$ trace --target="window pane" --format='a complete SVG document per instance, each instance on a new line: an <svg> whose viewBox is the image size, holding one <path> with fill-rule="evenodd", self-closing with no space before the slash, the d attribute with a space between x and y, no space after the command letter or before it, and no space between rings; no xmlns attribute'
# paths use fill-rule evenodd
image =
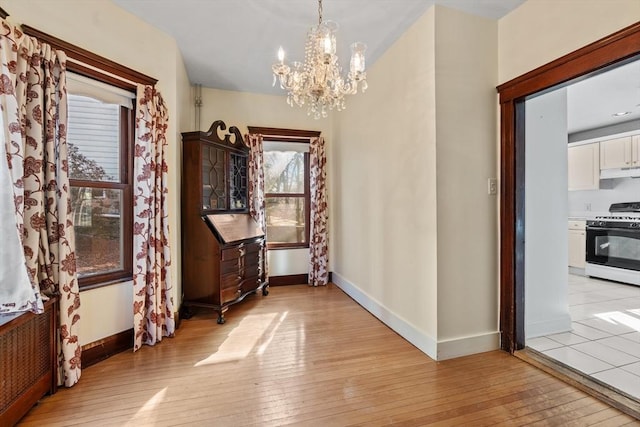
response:
<svg viewBox="0 0 640 427"><path fill-rule="evenodd" d="M266 206L267 240L270 243L305 243L305 224L306 218L304 204L304 197L268 197L265 201Z"/></svg>
<svg viewBox="0 0 640 427"><path fill-rule="evenodd" d="M265 193L304 193L304 153L289 151L265 151L264 156L265 188Z"/></svg>
<svg viewBox="0 0 640 427"><path fill-rule="evenodd" d="M68 99L68 134L70 169L70 178L75 179L120 182L120 106L115 104L107 104L92 98L69 94Z"/></svg>
<svg viewBox="0 0 640 427"><path fill-rule="evenodd" d="M121 211L123 194L122 190L112 189L101 189L85 187L71 187L74 224L76 239L77 271L80 277L100 273L105 273L123 270L123 228Z"/></svg>

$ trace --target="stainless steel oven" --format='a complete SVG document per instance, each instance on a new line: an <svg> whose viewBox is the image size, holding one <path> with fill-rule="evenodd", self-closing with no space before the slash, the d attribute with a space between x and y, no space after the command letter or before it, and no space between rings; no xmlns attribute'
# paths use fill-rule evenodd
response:
<svg viewBox="0 0 640 427"><path fill-rule="evenodd" d="M630 203L620 203L611 205L610 210L611 215L600 217L587 221L586 232L586 262L585 273L589 276L598 277L636 285L640 285L640 214L640 201Z"/></svg>

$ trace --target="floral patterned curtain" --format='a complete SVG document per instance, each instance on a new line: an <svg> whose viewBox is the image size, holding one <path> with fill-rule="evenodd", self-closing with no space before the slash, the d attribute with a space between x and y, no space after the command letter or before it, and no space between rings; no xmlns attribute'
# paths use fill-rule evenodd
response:
<svg viewBox="0 0 640 427"><path fill-rule="evenodd" d="M264 167L263 152L263 137L259 134L247 134L245 137L245 143L250 149L248 162L249 164L249 181L248 186L249 212L266 234L266 221L264 189ZM269 276L266 256L264 261L265 269L265 277Z"/></svg>
<svg viewBox="0 0 640 427"><path fill-rule="evenodd" d="M310 155L310 237L309 248L310 252L309 279L309 286L322 286L328 284L328 233L327 224L328 214L326 188L326 156L324 138L318 137L311 140L309 149Z"/></svg>
<svg viewBox="0 0 640 427"><path fill-rule="evenodd" d="M245 136L245 143L250 148L249 159L249 186L248 190L249 204L249 213L258 223L265 233L266 231L265 201L264 194L264 181L263 158L263 135L249 134Z"/></svg>
<svg viewBox="0 0 640 427"><path fill-rule="evenodd" d="M42 305L38 291L45 297L55 295L59 296L59 383L70 387L79 380L81 373L80 362L81 348L78 341L80 299L76 272L75 241L70 200L66 136L67 114L66 83L66 56L34 38L25 35L16 27L3 20L0 31L0 104L2 108L4 155L1 160L7 163L10 182L0 184L11 188L15 205L13 218L2 218L2 223L14 221L21 238L26 268L33 292L26 301L1 301L0 309L4 310L11 307L41 312ZM12 267L24 268L24 264Z"/></svg>
<svg viewBox="0 0 640 427"><path fill-rule="evenodd" d="M134 269L134 351L138 350L143 344L152 345L162 340L163 336L173 336L175 330L174 303L171 294L170 270L171 260L169 244L168 213L167 197L168 191L168 169L166 161L166 151L167 147L166 134L168 119L166 107L161 95L153 86L138 85L136 112L136 137L134 153L134 223L133 227Z"/></svg>

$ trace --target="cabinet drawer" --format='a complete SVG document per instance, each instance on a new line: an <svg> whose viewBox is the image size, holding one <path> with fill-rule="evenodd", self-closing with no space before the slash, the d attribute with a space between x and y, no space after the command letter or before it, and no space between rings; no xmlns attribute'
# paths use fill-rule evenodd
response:
<svg viewBox="0 0 640 427"><path fill-rule="evenodd" d="M243 281L241 286L242 292L247 293L251 292L256 290L261 283L260 279L257 277L251 277L253 278L248 278Z"/></svg>
<svg viewBox="0 0 640 427"><path fill-rule="evenodd" d="M256 277L260 276L261 270L260 266L257 264L253 264L255 265L251 265L245 266L244 272L243 276L246 278L251 277Z"/></svg>
<svg viewBox="0 0 640 427"><path fill-rule="evenodd" d="M237 271L234 273L222 275L221 274L221 279L220 288L224 290L224 289L237 288L241 282L242 278L238 273Z"/></svg>
<svg viewBox="0 0 640 427"><path fill-rule="evenodd" d="M256 242L248 244L239 244L241 245L226 248L221 251L221 260L223 261L237 259L243 257L248 254L254 254L260 252L263 246L261 242Z"/></svg>
<svg viewBox="0 0 640 427"><path fill-rule="evenodd" d="M246 250L246 253L253 253L258 252L262 249L262 245L263 246L261 242L254 242L256 243L251 243L245 246Z"/></svg>
<svg viewBox="0 0 640 427"><path fill-rule="evenodd" d="M586 227L586 221L582 220L569 220L568 225L568 229L571 230L580 230L584 231Z"/></svg>
<svg viewBox="0 0 640 427"><path fill-rule="evenodd" d="M224 249L221 252L221 260L224 261L232 260L236 260L241 257L246 253L246 249L242 246L235 246L237 247L232 247Z"/></svg>
<svg viewBox="0 0 640 427"><path fill-rule="evenodd" d="M236 287L227 289L222 289L221 292L221 299L222 304L236 300L237 298L241 296L242 292L242 291L237 285Z"/></svg>
<svg viewBox="0 0 640 427"><path fill-rule="evenodd" d="M230 260L222 261L220 265L220 274L223 275L234 273L237 274L239 270L240 266L239 260L237 259L232 259Z"/></svg>

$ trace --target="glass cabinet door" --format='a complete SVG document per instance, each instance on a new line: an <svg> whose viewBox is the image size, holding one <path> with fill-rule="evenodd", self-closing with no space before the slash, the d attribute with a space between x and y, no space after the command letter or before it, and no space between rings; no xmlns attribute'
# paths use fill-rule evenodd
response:
<svg viewBox="0 0 640 427"><path fill-rule="evenodd" d="M202 204L203 210L227 210L227 198L225 182L225 158L226 160L225 150L214 147L207 144L202 144Z"/></svg>
<svg viewBox="0 0 640 427"><path fill-rule="evenodd" d="M247 202L247 157L243 155L239 155L234 153L230 153L230 205L229 209L246 209L248 205Z"/></svg>

